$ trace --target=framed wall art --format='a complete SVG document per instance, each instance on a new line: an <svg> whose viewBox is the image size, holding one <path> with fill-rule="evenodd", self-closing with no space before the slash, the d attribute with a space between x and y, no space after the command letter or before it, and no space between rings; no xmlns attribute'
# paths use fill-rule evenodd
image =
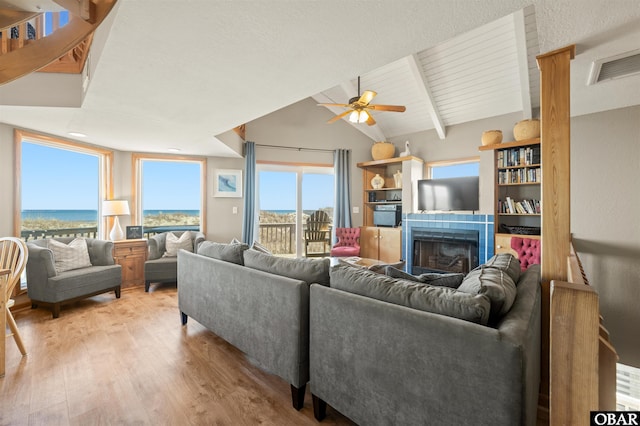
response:
<svg viewBox="0 0 640 426"><path fill-rule="evenodd" d="M217 169L214 174L214 190L213 197L235 197L237 198L242 197L242 170Z"/></svg>

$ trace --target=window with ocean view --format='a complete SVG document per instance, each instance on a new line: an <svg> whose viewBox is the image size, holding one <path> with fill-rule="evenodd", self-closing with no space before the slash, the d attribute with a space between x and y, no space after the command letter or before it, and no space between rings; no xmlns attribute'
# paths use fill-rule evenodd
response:
<svg viewBox="0 0 640 426"><path fill-rule="evenodd" d="M47 138L40 139L35 135L28 135L19 139L20 157L20 201L20 236L26 240L59 236L75 236L98 237L100 228L99 213L99 204L102 197L101 188L106 187L102 172L106 153L102 151L83 147L64 141Z"/></svg>
<svg viewBox="0 0 640 426"><path fill-rule="evenodd" d="M166 157L141 156L137 159L139 180L136 184L139 188L137 214L140 218L145 233L156 233L171 230L202 230L202 222L203 213L201 206L203 202L203 174L207 164L203 160L173 159Z"/></svg>

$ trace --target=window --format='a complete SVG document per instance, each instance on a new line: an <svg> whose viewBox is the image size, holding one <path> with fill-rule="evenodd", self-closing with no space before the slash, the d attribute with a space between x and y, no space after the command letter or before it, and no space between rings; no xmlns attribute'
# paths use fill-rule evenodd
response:
<svg viewBox="0 0 640 426"><path fill-rule="evenodd" d="M15 130L16 160L20 170L18 187L20 191L16 193L16 209L20 210L17 216L15 234L26 240L40 238L69 235L80 235L99 238L105 226L99 219L100 202L111 193L110 165L112 160L112 152L54 138Z"/></svg>
<svg viewBox="0 0 640 426"><path fill-rule="evenodd" d="M479 176L479 157L472 157L473 158L432 162L426 163L427 173L427 178L431 179L435 179L455 177L475 176Z"/></svg>
<svg viewBox="0 0 640 426"><path fill-rule="evenodd" d="M134 154L133 159L134 163L133 186L135 188L133 200L133 223L142 225L146 235L173 230L199 230L205 233L206 177L206 160L198 157L174 157L170 156Z"/></svg>
<svg viewBox="0 0 640 426"><path fill-rule="evenodd" d="M287 166L263 163L257 165L258 179L258 204L260 209L259 222L259 242L269 248L274 254L300 257L303 251L302 238L307 218L316 210L326 211L331 221L333 216L334 192L334 172L332 166L299 166L295 165Z"/></svg>

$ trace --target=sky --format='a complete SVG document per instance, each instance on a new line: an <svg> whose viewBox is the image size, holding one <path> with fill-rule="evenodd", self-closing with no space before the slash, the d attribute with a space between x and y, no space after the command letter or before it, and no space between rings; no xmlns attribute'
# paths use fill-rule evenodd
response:
<svg viewBox="0 0 640 426"><path fill-rule="evenodd" d="M22 146L22 210L97 210L99 201L97 197L99 185L99 160L97 156L47 146L35 143L24 142ZM148 160L143 162L143 210L200 210L200 163ZM296 172L267 172L261 171L260 176L260 208L264 210L296 210ZM304 173L302 181L303 210L312 210L332 206L334 201L333 175Z"/></svg>
<svg viewBox="0 0 640 426"><path fill-rule="evenodd" d="M99 183L98 169L99 161L97 156L56 148L34 143L24 142L22 148L22 210L97 210L99 201L96 196ZM200 210L200 163L148 160L143 162L143 210ZM260 210L296 210L296 172L259 171ZM302 210L314 210L334 205L334 182L332 174L303 173L302 178ZM433 170L433 178L475 175L479 174L479 162L447 167L438 167Z"/></svg>

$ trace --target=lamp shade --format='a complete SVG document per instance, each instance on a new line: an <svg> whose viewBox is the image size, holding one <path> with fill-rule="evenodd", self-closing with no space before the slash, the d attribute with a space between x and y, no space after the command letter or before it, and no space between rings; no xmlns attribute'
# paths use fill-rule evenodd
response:
<svg viewBox="0 0 640 426"><path fill-rule="evenodd" d="M102 206L102 212L103 216L110 216L129 215L130 213L128 203L126 200L104 200Z"/></svg>

